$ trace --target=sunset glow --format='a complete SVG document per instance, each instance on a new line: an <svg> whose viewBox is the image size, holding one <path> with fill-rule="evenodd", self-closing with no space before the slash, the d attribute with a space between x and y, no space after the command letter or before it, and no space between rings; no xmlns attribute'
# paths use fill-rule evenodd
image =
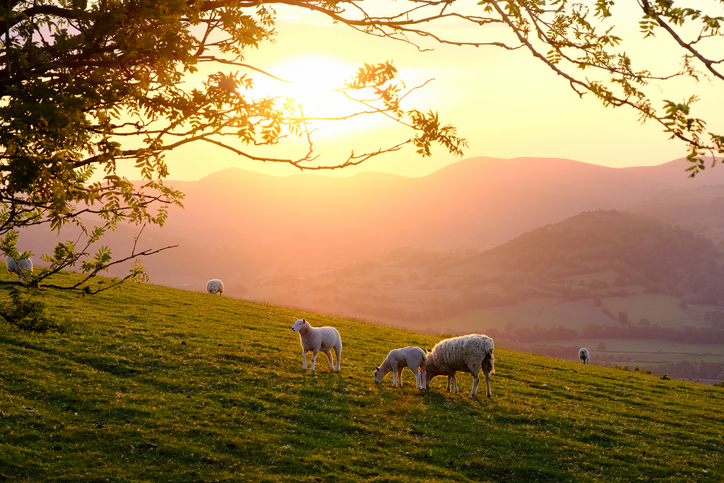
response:
<svg viewBox="0 0 724 483"><path fill-rule="evenodd" d="M365 35L343 26L321 22L313 15L285 15L282 11L277 25L278 35L275 43L248 53L246 62L289 82L280 81L256 72L247 71L254 79L254 96L270 95L283 100L288 97L300 103L306 115L320 118L344 116L361 108L338 91L364 63L392 61L408 88L432 81L406 99L404 108L438 112L442 122L454 125L470 145L464 157L485 156L512 158L524 156L557 157L614 167L658 165L686 155L686 147L682 142L670 141L660 125L654 123L640 124L634 111L626 108L606 108L590 94L580 98L564 80L524 51L510 52L491 47L477 49L432 45L432 50L421 51L411 45ZM343 159L351 152L388 146L408 138L409 134L382 115L365 115L343 121L314 123L314 148L326 159ZM198 179L220 169L231 166L278 175L294 174L299 170L289 166L256 162L219 150L202 166L195 162L196 150L192 148L169 156L173 162L172 179ZM326 173L337 176L350 176L363 171L380 171L413 177L427 175L459 159L441 150L433 152L432 158L422 159L410 148L368 161L361 166ZM694 106L703 115L710 115L724 100L706 83L700 83L698 90L703 99ZM647 44L637 33L637 26L623 26L635 41L629 45L636 56L648 53ZM283 155L286 149L303 149L303 139L288 139L288 146L274 146L274 154Z"/></svg>

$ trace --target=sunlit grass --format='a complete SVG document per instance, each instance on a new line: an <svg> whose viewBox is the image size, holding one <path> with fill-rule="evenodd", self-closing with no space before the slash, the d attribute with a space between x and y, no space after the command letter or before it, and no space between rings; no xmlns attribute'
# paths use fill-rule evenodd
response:
<svg viewBox="0 0 724 483"><path fill-rule="evenodd" d="M503 482L558 481L720 481L724 478L723 389L715 388L497 349L492 399L468 397L472 378L460 374L461 395L444 392L444 378L436 379L428 393L415 390L413 376L407 370L403 389L392 388L390 376L375 386L371 372L391 348L414 344L429 349L439 338L364 323L156 286L129 284L119 290L83 298L48 290L47 299L59 316L69 319L69 333L37 336L0 329L0 473L10 481L488 481ZM342 373L330 373L323 355L314 374L302 372L298 336L290 330L294 316L305 316L314 325L335 325L343 336Z"/></svg>

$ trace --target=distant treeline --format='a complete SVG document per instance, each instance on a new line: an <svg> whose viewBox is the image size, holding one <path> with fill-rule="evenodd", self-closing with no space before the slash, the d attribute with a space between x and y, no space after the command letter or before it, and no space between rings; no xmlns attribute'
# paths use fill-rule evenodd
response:
<svg viewBox="0 0 724 483"><path fill-rule="evenodd" d="M648 326L636 326L632 325L614 326L607 326L590 324L583 327L581 334L582 338L610 338L614 339L663 340L674 341L684 343L724 343L724 330L715 327L707 328L694 327L690 326L671 328L662 327L656 324L652 324Z"/></svg>
<svg viewBox="0 0 724 483"><path fill-rule="evenodd" d="M653 324L646 326L623 325L609 326L590 324L585 326L579 331L561 326L547 328L535 327L515 328L507 330L495 328L488 329L486 333L494 338L503 338L521 342L554 341L563 341L580 339L584 338L654 340L664 340L685 343L724 343L724 330L716 327L708 328L690 327L668 328Z"/></svg>

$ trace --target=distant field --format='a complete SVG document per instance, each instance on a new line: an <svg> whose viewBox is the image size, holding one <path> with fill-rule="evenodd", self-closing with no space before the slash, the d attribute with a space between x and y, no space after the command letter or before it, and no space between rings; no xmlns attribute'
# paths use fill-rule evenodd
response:
<svg viewBox="0 0 724 483"><path fill-rule="evenodd" d="M619 312L627 312L632 325L638 325L641 318L646 317L651 324L656 324L662 327L679 327L689 325L696 327L706 327L703 317L704 312L715 308L690 304L685 309L680 307L679 300L665 295L638 294L625 297L603 297L601 307L595 306L591 300L564 302L554 298L532 298L518 304L471 311L448 317L443 317L432 323L421 322L417 324L382 318L371 315L361 315L361 319L384 324L392 327L405 328L433 334L449 334L486 333L492 329L502 329L504 335L508 329L557 327L561 326L579 331L587 323L615 327L620 323L602 313L602 308L607 308L611 314L618 316ZM722 364L724 370L724 344L682 344L675 341L606 338L592 339L582 337L566 340L550 340L529 342L509 341L505 347L528 351L536 348L539 353L575 361L577 348L586 347L594 351L602 341L607 349L603 357L595 358L593 362L610 366L637 363L643 368L655 370L663 363L685 361ZM712 380L724 380L724 372L720 377ZM569 347L569 351L562 351L562 347Z"/></svg>

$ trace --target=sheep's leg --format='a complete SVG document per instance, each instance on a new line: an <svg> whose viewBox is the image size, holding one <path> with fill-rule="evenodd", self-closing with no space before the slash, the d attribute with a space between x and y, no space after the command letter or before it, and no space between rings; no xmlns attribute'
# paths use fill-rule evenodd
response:
<svg viewBox="0 0 724 483"><path fill-rule="evenodd" d="M458 394L458 387L457 383L456 376L454 373L451 377L454 387L454 393L457 394Z"/></svg>
<svg viewBox="0 0 724 483"><path fill-rule="evenodd" d="M420 371L416 368L414 367L410 367L411 372L412 371L416 378L416 385L417 389L421 389L422 388L421 383L421 375Z"/></svg>
<svg viewBox="0 0 724 483"><path fill-rule="evenodd" d="M307 368L306 355L306 351L304 350L302 350L303 369L304 370L308 369Z"/></svg>
<svg viewBox="0 0 724 483"><path fill-rule="evenodd" d="M324 351L324 353L328 359L329 365L331 371L334 371L334 367L333 362L332 355L330 350L326 350L328 351Z"/></svg>
<svg viewBox="0 0 724 483"><path fill-rule="evenodd" d="M398 375L398 379L399 387L401 388L403 385L402 377L403 367L399 367L397 370Z"/></svg>
<svg viewBox="0 0 724 483"><path fill-rule="evenodd" d="M478 374L474 374L473 376L474 382L473 387L470 394L471 397L475 396L476 394L479 381L479 376Z"/></svg>
<svg viewBox="0 0 724 483"><path fill-rule="evenodd" d="M490 381L490 373L488 372L484 372L484 374L486 382L486 390L487 388L486 394L488 398L491 398L492 396Z"/></svg>
<svg viewBox="0 0 724 483"><path fill-rule="evenodd" d="M451 385L452 377L448 375L447 378L447 380L446 391L449 392L451 388Z"/></svg>
<svg viewBox="0 0 724 483"><path fill-rule="evenodd" d="M393 375L393 387L397 387L397 371L394 369L391 371Z"/></svg>
<svg viewBox="0 0 724 483"><path fill-rule="evenodd" d="M335 352L337 364L336 369L339 372L341 369L341 349L342 351L341 344L339 347L335 347Z"/></svg>
<svg viewBox="0 0 724 483"><path fill-rule="evenodd" d="M315 364L317 353L316 351L312 351L311 364L311 371L314 372L315 370Z"/></svg>

